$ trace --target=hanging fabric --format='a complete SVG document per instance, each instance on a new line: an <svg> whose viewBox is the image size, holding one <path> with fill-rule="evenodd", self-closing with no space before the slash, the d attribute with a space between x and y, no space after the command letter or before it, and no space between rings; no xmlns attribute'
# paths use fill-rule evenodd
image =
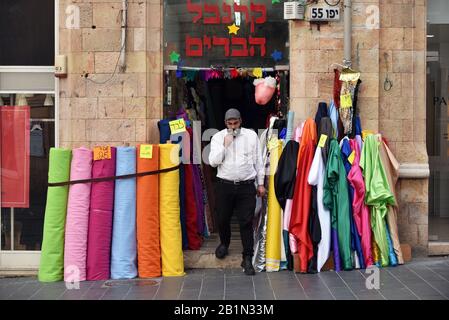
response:
<svg viewBox="0 0 449 320"><path fill-rule="evenodd" d="M354 222L353 215L352 204L354 196L354 190L348 180L348 188L350 205L349 206L349 215L351 235L351 248L354 254L355 267L365 269L365 263L360 241L360 236L358 232ZM350 146L350 141L348 137L344 137L340 142L341 154L343 161L346 173L348 175L352 167L352 158L354 155L352 150Z"/></svg>
<svg viewBox="0 0 449 320"><path fill-rule="evenodd" d="M348 180L354 191L354 195L352 201L353 217L356 228L361 238L361 244L366 268L373 264L373 260L371 242L371 229L369 209L364 202L365 196L365 186L362 173L360 166L360 152L359 143L354 140L350 140L350 146L353 153L354 151L354 158L351 169L348 175Z"/></svg>
<svg viewBox="0 0 449 320"><path fill-rule="evenodd" d="M305 273L308 271L308 264L313 255L313 247L308 229L309 229L309 218L311 206L311 196L312 190L311 186L307 183L307 179L313 159L317 140L316 122L312 119L308 119L305 123L301 140L297 166L298 170L295 185L295 193L293 198L291 218L289 228L290 233L294 235L297 242L297 249L300 261L300 272Z"/></svg>
<svg viewBox="0 0 449 320"><path fill-rule="evenodd" d="M336 271L339 266L340 258L337 253L341 256L341 263L344 270L351 270L353 266L351 252L351 245L349 211L349 197L345 169L343 163L339 146L336 140L332 139L330 143L330 149L324 182L324 192L323 201L325 206L331 211L332 223L332 235L334 255L334 260Z"/></svg>
<svg viewBox="0 0 449 320"><path fill-rule="evenodd" d="M397 256L398 264L404 264L404 261L399 239L397 223L398 209L396 187L397 182L399 178L399 163L387 145L383 138L380 144L380 150L381 160L387 176L390 189L394 196L395 200L394 205L388 206L387 220L392 242L396 256Z"/></svg>
<svg viewBox="0 0 449 320"><path fill-rule="evenodd" d="M380 159L379 151L380 135L370 135L365 138L360 163L364 175L366 191L365 202L370 207L371 213L371 224L374 234L374 238L380 250L381 265L386 267L389 263L389 252L386 231L386 223L385 221L388 209L387 208L388 205L394 205L395 201L394 197L389 188L385 171Z"/></svg>

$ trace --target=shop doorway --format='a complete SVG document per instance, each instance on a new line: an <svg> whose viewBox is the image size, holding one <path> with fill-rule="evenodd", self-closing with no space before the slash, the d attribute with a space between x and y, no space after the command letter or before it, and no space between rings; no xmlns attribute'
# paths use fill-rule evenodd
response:
<svg viewBox="0 0 449 320"><path fill-rule="evenodd" d="M187 114L190 121L196 121L201 124L193 127L201 129L201 149L202 159L207 158L207 148L210 142L211 136L209 128L217 132L225 128L224 115L229 108L235 108L240 111L242 118L242 126L253 130L260 135L267 128L269 118L274 115L284 118L288 112L289 82L289 75L288 66L279 66L275 68L265 68L262 77L272 77L277 80L277 88L268 103L264 105L257 104L255 98L255 87L253 83L256 77L249 75L230 77L226 71L218 71L220 75L210 79L205 73L212 71L207 68L186 68L184 72L177 70L169 70L170 66L166 66L164 84L164 119L174 119L181 114ZM211 220L209 223L210 237L205 239L201 250L212 254L219 242L215 211L215 199L214 188L217 170L206 163L202 161L201 166L205 179L207 197ZM238 222L235 215L231 222L232 237L230 251L241 256L241 243Z"/></svg>

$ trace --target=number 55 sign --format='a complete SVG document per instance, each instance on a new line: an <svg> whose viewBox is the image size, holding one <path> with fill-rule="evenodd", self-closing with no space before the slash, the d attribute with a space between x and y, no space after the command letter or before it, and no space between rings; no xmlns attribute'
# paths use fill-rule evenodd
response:
<svg viewBox="0 0 449 320"><path fill-rule="evenodd" d="M326 6L322 7L314 6L310 6L309 9L309 21L339 21L340 19L340 8L338 7L334 7Z"/></svg>

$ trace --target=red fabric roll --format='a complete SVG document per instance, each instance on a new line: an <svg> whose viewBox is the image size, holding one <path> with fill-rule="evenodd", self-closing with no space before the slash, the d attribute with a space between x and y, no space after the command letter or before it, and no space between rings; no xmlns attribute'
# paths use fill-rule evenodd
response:
<svg viewBox="0 0 449 320"><path fill-rule="evenodd" d="M197 212L198 209L196 203L194 186L193 165L188 163L185 167L185 183L186 205L186 224L188 243L188 249L193 250L199 250L201 247L201 239L198 232L197 221L198 217Z"/></svg>
<svg viewBox="0 0 449 320"><path fill-rule="evenodd" d="M314 119L308 119L304 127L301 142L301 147L298 158L297 175L295 183L295 189L293 200L291 218L289 228L289 232L293 234L297 241L297 250L300 260L300 272L307 272L308 263L313 255L313 247L309 232L309 218L311 206L311 198L312 188L308 183L308 176L313 159L317 142L316 129L316 125Z"/></svg>
<svg viewBox="0 0 449 320"><path fill-rule="evenodd" d="M108 280L110 277L110 256L112 233L113 212L114 204L114 194L115 180L92 183L88 235L87 264L87 280ZM110 177L115 175L116 167L116 148L111 146L111 159L98 160L93 162L92 173L92 178Z"/></svg>

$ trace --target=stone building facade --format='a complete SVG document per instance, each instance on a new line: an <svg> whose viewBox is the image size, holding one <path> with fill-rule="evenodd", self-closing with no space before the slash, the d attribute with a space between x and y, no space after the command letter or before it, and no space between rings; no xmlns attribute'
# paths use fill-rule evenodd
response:
<svg viewBox="0 0 449 320"><path fill-rule="evenodd" d="M122 0L59 0L59 54L68 56L68 77L59 81L59 136L60 146L73 148L82 146L92 147L99 144L120 145L124 144L155 143L159 141L157 122L162 117L163 99L163 0L129 0L126 51L126 72L119 72L117 66L120 49ZM428 253L428 158L426 148L426 0L353 0L352 62L354 68L361 71L362 83L359 96L359 104L363 128L378 131L387 137L391 148L401 164L399 187L399 229L401 242L410 244L416 253ZM303 21L290 21L290 95L289 108L296 113L296 124L310 116L314 115L318 102L331 100L333 86L333 63L341 63L343 57L344 25L343 21L318 25ZM79 7L79 28L73 28L72 22L74 12L70 6ZM388 92L383 88L387 75L394 85Z"/></svg>

